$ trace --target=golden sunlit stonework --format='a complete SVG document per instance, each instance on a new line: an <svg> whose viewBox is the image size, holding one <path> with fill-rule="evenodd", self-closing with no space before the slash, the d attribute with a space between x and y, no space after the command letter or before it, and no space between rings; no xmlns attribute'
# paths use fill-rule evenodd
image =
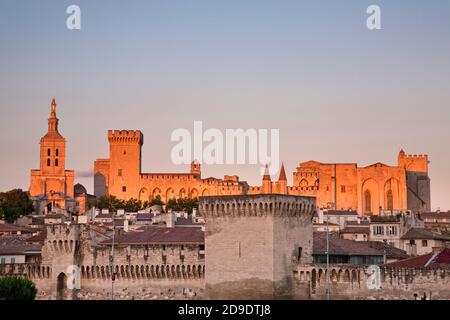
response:
<svg viewBox="0 0 450 320"><path fill-rule="evenodd" d="M288 187L284 164L280 170L279 178L274 182L266 169L260 186L249 186L246 181L240 181L239 176L226 176L222 179L201 177L201 164L193 161L189 173L141 173L141 154L144 136L140 130L109 130L108 135L110 154L109 159L97 159L94 164L94 193L97 197L108 194L125 200L132 198L147 201L159 196L164 201L174 198L196 198L203 196L273 194L281 194L316 197L318 208L330 207L340 210L357 210L359 214L379 214L385 211L398 211L411 210L418 212L430 210L430 180L428 174L428 155L407 155L402 149L398 155L397 166L391 166L379 162L366 167L360 167L355 163L323 163L312 161L300 163L293 175L293 185ZM56 103L53 98L48 125L48 131L40 142L40 169L31 170L30 194L39 213L57 207L73 211L85 212L87 192L74 192L74 171L65 169L66 155L66 140L58 131L58 119L56 113Z"/></svg>
<svg viewBox="0 0 450 320"><path fill-rule="evenodd" d="M323 163L312 161L301 163L293 175L293 185L288 187L284 164L281 168L278 180L272 181L267 169L263 177L261 186L250 186L244 181L240 181L238 176L226 176L222 179L201 177L201 167L199 163L193 162L189 173L141 173L141 153L144 137L142 131L126 130L109 130L108 135L111 156L107 159L97 159L94 164L94 193L97 197L109 194L125 200L132 198L147 201L159 196L164 201L174 198L229 195L282 194L304 196L313 196L317 198L317 206L321 208L332 207L339 210L356 210L361 214L379 214L385 211L393 212L411 210L419 212L430 210L430 180L428 176L428 156L407 156L403 150L399 153L397 167L378 163L365 167L359 167L354 163L347 164L339 163Z"/></svg>
<svg viewBox="0 0 450 320"><path fill-rule="evenodd" d="M48 121L48 132L40 139L40 169L31 169L31 175L29 192L32 200L33 200L36 212L43 213L57 210L59 208L74 212L78 211L83 212L86 210L87 194L86 190L80 185L74 186L74 170L66 170L66 140L60 133L58 129L59 120L57 116L56 108L57 106L54 98L51 103L51 112ZM84 192L79 192L80 186Z"/></svg>

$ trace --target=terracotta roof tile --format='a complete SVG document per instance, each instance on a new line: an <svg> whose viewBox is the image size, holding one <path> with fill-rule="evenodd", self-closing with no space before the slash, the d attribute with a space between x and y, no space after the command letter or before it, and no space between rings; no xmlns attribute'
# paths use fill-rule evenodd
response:
<svg viewBox="0 0 450 320"><path fill-rule="evenodd" d="M386 266L391 267L403 267L418 268L431 267L450 266L450 248L444 248L439 251L427 254L395 262L387 264Z"/></svg>
<svg viewBox="0 0 450 320"><path fill-rule="evenodd" d="M371 247L365 242L360 242L349 240L339 238L336 233L330 233L329 238L329 250L330 254L335 255L345 255L349 256L360 255L382 256L385 254L382 251ZM313 254L326 254L326 232L314 232Z"/></svg>
<svg viewBox="0 0 450 320"><path fill-rule="evenodd" d="M204 243L204 232L199 228L170 228L164 227L150 226L142 229L138 232L129 232L118 237L115 240L117 244L136 244L159 243ZM112 240L110 239L101 243L103 244L111 244Z"/></svg>
<svg viewBox="0 0 450 320"><path fill-rule="evenodd" d="M450 237L448 236L439 234L425 228L412 228L401 237L402 240L413 240L420 239L437 240L450 241Z"/></svg>

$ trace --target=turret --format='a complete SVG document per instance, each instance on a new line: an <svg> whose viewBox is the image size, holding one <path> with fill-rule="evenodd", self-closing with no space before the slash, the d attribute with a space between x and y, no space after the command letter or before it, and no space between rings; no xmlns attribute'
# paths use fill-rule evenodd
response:
<svg viewBox="0 0 450 320"><path fill-rule="evenodd" d="M196 175L199 179L201 176L201 164L196 160L195 160L191 162L190 171L190 173Z"/></svg>
<svg viewBox="0 0 450 320"><path fill-rule="evenodd" d="M277 189L278 193L283 194L287 194L287 179L284 166L284 163L282 163L282 165L280 169L280 174L277 183Z"/></svg>
<svg viewBox="0 0 450 320"><path fill-rule="evenodd" d="M399 152L398 159L398 166L406 169L406 171L412 172L416 172L427 173L428 171L428 163L429 165L428 155L407 155L403 149Z"/></svg>
<svg viewBox="0 0 450 320"><path fill-rule="evenodd" d="M262 193L264 194L268 194L272 193L272 185L271 178L269 172L268 165L266 165L265 168L265 170L262 182Z"/></svg>

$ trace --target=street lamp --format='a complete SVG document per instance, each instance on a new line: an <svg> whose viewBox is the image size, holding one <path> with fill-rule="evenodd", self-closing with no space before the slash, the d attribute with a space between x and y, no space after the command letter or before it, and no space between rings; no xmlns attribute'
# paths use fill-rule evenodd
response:
<svg viewBox="0 0 450 320"><path fill-rule="evenodd" d="M111 197L109 200L110 207L112 210L113 233L112 236L112 245L110 261L111 267L111 299L114 300L114 286L116 274L115 271L114 260L114 256L115 236L115 213L114 208L111 203Z"/></svg>
<svg viewBox="0 0 450 320"><path fill-rule="evenodd" d="M326 280L326 290L327 300L331 300L330 280L330 273L329 266L330 262L329 247L329 210L334 207L334 203L331 202L327 204L326 219L326 275L327 273Z"/></svg>

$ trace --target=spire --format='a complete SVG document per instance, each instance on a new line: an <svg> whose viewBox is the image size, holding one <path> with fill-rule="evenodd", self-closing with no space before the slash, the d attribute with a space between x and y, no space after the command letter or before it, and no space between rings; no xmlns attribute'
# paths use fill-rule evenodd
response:
<svg viewBox="0 0 450 320"><path fill-rule="evenodd" d="M280 170L280 173L278 181L287 181L284 165L284 164L283 162Z"/></svg>
<svg viewBox="0 0 450 320"><path fill-rule="evenodd" d="M271 178L269 172L268 166L266 163L265 170L263 178L263 182L264 181L266 180L271 181Z"/></svg>
<svg viewBox="0 0 450 320"><path fill-rule="evenodd" d="M55 98L53 98L51 104L51 117L55 118L56 116L56 103Z"/></svg>
<svg viewBox="0 0 450 320"><path fill-rule="evenodd" d="M58 132L58 119L56 115L56 102L54 98L53 97L51 104L51 111L50 116L48 120L48 133L57 132Z"/></svg>

